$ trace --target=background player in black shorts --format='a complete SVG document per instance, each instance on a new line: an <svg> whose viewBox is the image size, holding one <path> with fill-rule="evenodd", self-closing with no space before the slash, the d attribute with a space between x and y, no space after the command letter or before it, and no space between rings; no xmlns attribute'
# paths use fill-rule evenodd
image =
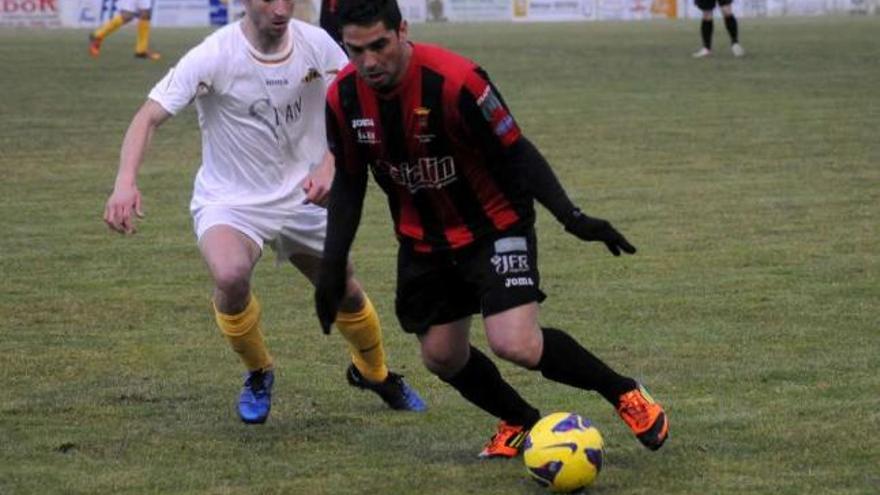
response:
<svg viewBox="0 0 880 495"><path fill-rule="evenodd" d="M419 338L423 362L430 371L455 388L466 399L501 420L498 430L479 457L515 457L528 429L541 417L539 411L524 400L501 376L495 364L468 341L471 315L481 312L489 346L495 355L526 368L540 371L548 379L586 390L596 390L609 401L643 444L652 450L660 448L669 433L666 413L635 380L617 373L560 329L538 326L539 303L544 299L537 267L534 199L549 209L568 232L583 240L603 242L614 255L635 253L635 248L605 220L588 217L574 206L541 153L525 138L487 74L475 63L440 47L408 42L407 29L395 0L339 0L339 13L343 42L351 61L340 73L327 93L327 139L337 161L329 208L327 236L315 306L323 329L328 332L343 293L346 261L360 221L369 171L386 194L399 243L396 312L403 328Z"/></svg>
<svg viewBox="0 0 880 495"><path fill-rule="evenodd" d="M341 30L338 17L338 0L322 0L319 17L319 24L337 43L342 44L341 37Z"/></svg>
<svg viewBox="0 0 880 495"><path fill-rule="evenodd" d="M734 56L739 57L745 55L745 51L739 43L738 36L738 24L735 16L732 10L732 4L733 0L695 0L695 5L703 11L701 26L702 48L693 54L693 58L702 58L711 55L712 39L714 26L713 19L713 12L716 6L720 7L726 28L731 40L731 50Z"/></svg>

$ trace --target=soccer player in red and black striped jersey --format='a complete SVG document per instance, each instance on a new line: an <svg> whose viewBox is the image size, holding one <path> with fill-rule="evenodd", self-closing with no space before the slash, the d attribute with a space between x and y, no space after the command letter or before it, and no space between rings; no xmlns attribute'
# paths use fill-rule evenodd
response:
<svg viewBox="0 0 880 495"><path fill-rule="evenodd" d="M470 60L439 47L410 42L396 0L338 0L342 39L352 62L342 70L328 92L327 115L328 142L336 160L322 272L315 294L317 311L323 329L328 332L343 293L346 262L361 216L369 170L386 195L399 245L396 313L404 330L419 337L424 365L474 404L501 420L498 430L479 456L484 457L513 457L540 414L503 379L493 361L469 343L470 316L481 312L489 346L496 356L540 373L549 379L586 390L596 390L611 403L645 446L657 450L669 435L666 413L634 379L618 374L562 330L538 325L539 303L546 297L539 287L533 200L548 208L568 232L586 241L602 241L615 256L637 251L609 222L584 215L571 201L543 156L522 134L506 104L484 70Z"/></svg>

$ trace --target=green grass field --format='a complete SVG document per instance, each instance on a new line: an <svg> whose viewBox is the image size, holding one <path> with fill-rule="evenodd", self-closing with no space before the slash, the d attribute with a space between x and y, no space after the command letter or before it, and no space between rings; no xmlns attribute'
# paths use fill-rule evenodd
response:
<svg viewBox="0 0 880 495"><path fill-rule="evenodd" d="M543 210L539 219L545 292L543 323L564 328L618 369L644 380L671 415L671 439L657 454L643 449L600 396L544 381L538 374L501 364L502 373L543 411L573 410L594 420L607 440L606 466L591 494L880 494L880 51L880 16L740 21L746 58L732 58L721 23L716 26L716 57L695 62L688 55L699 46L696 22L412 26L412 38L444 44L484 63L528 135L539 145L584 211L611 219L640 249L636 256L617 259L564 233ZM0 494L291 494L537 494L543 491L526 478L520 461L480 462L474 457L496 423L422 368L415 340L401 333L393 316L394 244L382 196L373 186L354 253L359 273L383 317L390 363L424 394L432 409L424 415L391 413L372 397L349 388L342 379L347 357L340 336L323 337L313 315L311 288L289 266L275 267L268 256L259 266L254 284L264 306L265 328L279 367L272 418L260 428L240 425L233 408L242 369L214 326L209 303L210 283L194 244L187 207L200 149L194 109L189 109L159 130L140 179L147 216L134 237L112 236L99 218L113 182L122 133L148 90L206 30L155 30L154 41L165 57L155 64L132 60L133 31L109 39L99 61L86 56L86 31L0 31L0 232ZM474 341L485 349L483 333L475 326Z"/></svg>

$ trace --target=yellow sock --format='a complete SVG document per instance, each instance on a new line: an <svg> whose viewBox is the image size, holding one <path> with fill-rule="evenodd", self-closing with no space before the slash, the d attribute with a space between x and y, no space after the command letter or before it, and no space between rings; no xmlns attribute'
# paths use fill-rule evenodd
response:
<svg viewBox="0 0 880 495"><path fill-rule="evenodd" d="M249 371L272 368L272 360L265 345L260 325L261 307L255 296L251 295L248 305L241 313L230 315L219 312L215 304L214 308L216 321L221 331L232 348L240 357L242 361Z"/></svg>
<svg viewBox="0 0 880 495"><path fill-rule="evenodd" d="M375 383L384 381L388 374L388 369L385 363L385 356L381 328L378 316L370 300L364 295L364 306L360 311L353 313L339 312L335 323L343 337L348 341L353 363L366 379Z"/></svg>
<svg viewBox="0 0 880 495"><path fill-rule="evenodd" d="M112 18L106 22L101 26L93 33L94 37L102 40L114 32L126 23L123 18L119 13Z"/></svg>
<svg viewBox="0 0 880 495"><path fill-rule="evenodd" d="M137 27L137 33L135 53L146 53L149 47L150 25L150 21L145 19L139 19Z"/></svg>

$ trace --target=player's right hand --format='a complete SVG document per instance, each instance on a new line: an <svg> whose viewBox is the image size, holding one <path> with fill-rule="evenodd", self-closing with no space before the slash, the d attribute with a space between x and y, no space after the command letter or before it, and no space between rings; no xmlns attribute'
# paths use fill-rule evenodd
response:
<svg viewBox="0 0 880 495"><path fill-rule="evenodd" d="M322 330L324 334L329 334L332 325L336 319L339 307L345 292L345 264L342 264L343 268L341 271L333 269L327 270L327 263L322 266L322 273L316 285L315 296L316 311Z"/></svg>
<svg viewBox="0 0 880 495"><path fill-rule="evenodd" d="M140 218L144 217L141 205L141 196L140 192L136 186L114 188L113 192L106 202L103 219L110 229L123 234L132 234L136 232L135 217Z"/></svg>

